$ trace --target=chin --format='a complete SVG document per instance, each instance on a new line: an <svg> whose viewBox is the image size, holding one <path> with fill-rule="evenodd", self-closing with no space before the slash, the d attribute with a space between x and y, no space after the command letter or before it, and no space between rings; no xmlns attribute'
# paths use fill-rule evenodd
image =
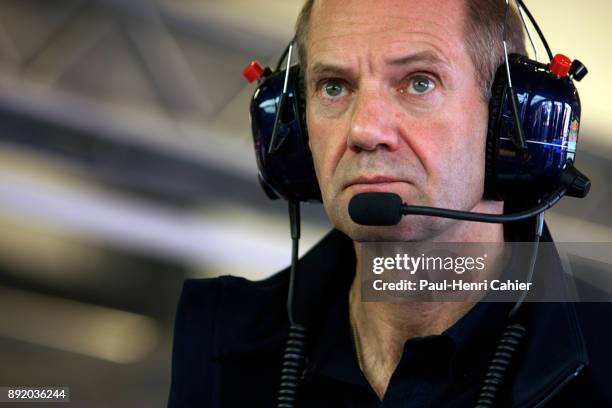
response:
<svg viewBox="0 0 612 408"><path fill-rule="evenodd" d="M354 223L352 220L348 219L336 226L340 230L350 237L353 241L360 242L393 242L424 241L434 238L437 234L436 223L432 221L429 217L419 216L408 216L403 218L399 224L392 226L365 226Z"/></svg>
<svg viewBox="0 0 612 408"><path fill-rule="evenodd" d="M389 227L391 226L383 227L367 226L353 225L348 231L344 231L354 242L402 242L411 240L410 234L407 236L405 232L399 231L397 227Z"/></svg>

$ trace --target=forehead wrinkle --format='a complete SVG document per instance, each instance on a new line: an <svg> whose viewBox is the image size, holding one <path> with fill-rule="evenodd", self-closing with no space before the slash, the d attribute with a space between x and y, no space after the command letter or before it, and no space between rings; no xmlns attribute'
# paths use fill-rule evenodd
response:
<svg viewBox="0 0 612 408"><path fill-rule="evenodd" d="M347 37L366 37L367 39L371 39L382 34L391 33L399 35L422 37L433 37L445 43L445 45L450 46L445 37L449 37L434 31L426 31L406 30L406 29L399 31L395 29L387 28L383 28L373 31L361 31L357 32L353 31L348 31L340 33L330 33L319 38L313 35L314 30L310 30L308 41L308 48L311 49L315 48L322 42L338 40ZM411 39L403 39L396 38L389 40L392 42L402 42L411 41Z"/></svg>
<svg viewBox="0 0 612 408"><path fill-rule="evenodd" d="M347 35L376 35L388 32L396 33L408 30L409 33L427 33L423 31L423 27L431 28L429 34L436 33L443 33L442 37L447 36L451 38L452 34L449 29L453 24L443 24L430 19L412 17L407 21L405 17L390 16L388 15L383 17L382 21L375 18L372 15L364 13L364 18L353 17L345 15L334 15L333 12L331 18L322 18L316 19L315 15L311 16L309 35L316 31L316 29L323 27L322 32L330 32L330 26L332 29L337 27L346 28L342 32L336 35L330 35L327 37L332 38ZM391 24L396 21L400 21L399 25ZM353 31L353 27L357 27L358 32ZM371 27L374 30L363 30ZM457 28L461 29L461 23Z"/></svg>
<svg viewBox="0 0 612 408"><path fill-rule="evenodd" d="M432 24L444 28L449 27L449 24L442 24L438 23L432 19L425 18L417 16L404 17L393 14L378 15L374 15L370 12L360 12L359 8L355 8L350 11L353 14L328 12L324 16L332 16L331 21L327 21L326 25L330 24L330 22L338 22L346 25L344 26L356 25L360 27L367 26L377 26L382 24L388 27L390 22L399 21L401 26L413 23L423 23L423 25L430 25ZM311 27L316 27L317 23L311 17ZM389 27L389 29L393 30L397 29L397 27ZM313 12L313 16L318 14Z"/></svg>
<svg viewBox="0 0 612 408"><path fill-rule="evenodd" d="M452 66L452 60L449 56L448 50L452 50L456 48L442 38L424 32L414 33L419 36L418 38L409 40L409 41L398 39L389 43L390 47L390 51L385 54L389 55L384 60L391 62L394 60L401 59L411 54L429 54L422 56L432 61L440 61ZM436 43L440 40L445 44L441 45ZM429 37L433 37L436 41L431 41ZM407 46L409 42L411 46Z"/></svg>
<svg viewBox="0 0 612 408"><path fill-rule="evenodd" d="M318 2L314 9L309 23L310 27L306 45L308 55L310 55L325 42L339 42L346 36L353 44L355 38L366 37L366 44L370 45L376 42L375 37L383 36L388 33L393 34L386 42L398 42L402 43L416 40L407 36L418 37L434 37L436 41L427 41L430 43L438 41L440 46L435 47L440 54L446 56L442 49L451 50L464 45L462 41L451 41L464 33L462 19L452 18L435 19L441 14L428 18L417 15L403 17L397 13L391 14L394 10L376 8L372 10L364 10L359 7L352 7L350 13L342 12L330 2ZM406 34L405 39L396 37ZM348 6L343 0L343 7ZM381 14L375 11L381 9ZM406 5L402 5L402 11ZM331 9L324 4L330 5ZM402 50L403 54L407 50Z"/></svg>
<svg viewBox="0 0 612 408"><path fill-rule="evenodd" d="M443 36L433 32L419 31L409 31L399 32L387 29L383 29L374 33L370 32L362 32L358 33L350 32L338 34L329 34L321 38L310 36L307 47L309 55L311 59L317 54L330 52L331 53L337 53L345 48L340 40L348 36L353 44L356 37L364 37L369 40L372 38L373 34L380 34L391 31L399 35L406 34L405 38L399 38L395 36L388 41L385 41L387 53L394 52L392 48L399 48L398 54L405 54L416 47L411 47L411 45L424 44L434 49L439 58L450 64L449 50L454 50L458 47L452 44ZM375 46L376 44L371 41L367 41L366 46ZM369 56L371 56L371 52L368 52ZM460 44L461 49L463 44Z"/></svg>

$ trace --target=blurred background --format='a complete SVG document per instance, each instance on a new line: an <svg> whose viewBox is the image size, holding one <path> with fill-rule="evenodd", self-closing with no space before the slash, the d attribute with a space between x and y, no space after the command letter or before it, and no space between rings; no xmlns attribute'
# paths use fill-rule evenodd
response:
<svg viewBox="0 0 612 408"><path fill-rule="evenodd" d="M241 69L253 59L273 65L291 35L302 0L291 0L0 0L0 385L70 385L74 407L165 407L169 387L172 325L183 279L231 274L260 279L286 266L291 258L285 203L269 201L258 186L247 108L254 88L243 79ZM612 34L612 5L606 0L584 2L535 0L528 2L555 51L583 61L591 72L578 86L584 106L577 165L593 179L593 189L586 200L566 199L546 215L554 237L560 241L612 242L612 184L607 180L612 171L612 106L609 102L612 55L608 42ZM302 254L331 228L320 205L304 205Z"/></svg>

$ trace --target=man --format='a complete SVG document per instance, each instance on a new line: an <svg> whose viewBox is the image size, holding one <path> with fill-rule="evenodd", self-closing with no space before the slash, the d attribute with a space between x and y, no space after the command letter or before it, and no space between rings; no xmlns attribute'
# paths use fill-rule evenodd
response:
<svg viewBox="0 0 612 408"><path fill-rule="evenodd" d="M300 60L305 76L309 139L324 206L336 229L299 262L297 305L310 325L310 344L298 400L301 407L366 407L475 406L483 378L510 309L508 304L438 303L373 303L360 301L361 241L476 242L530 241L534 222L508 226L409 215L393 227L367 227L355 224L347 214L348 201L356 194L367 191L395 192L410 204L497 214L504 213L504 202L483 200L483 188L489 88L495 70L503 61L501 42L504 1L450 0L439 1L415 0L307 1L298 21L297 36ZM271 407L275 402L287 325L285 306L288 278L287 269L259 283L228 277L186 283L177 315L170 406ZM611 341L610 331L600 331L585 307L576 312L572 305L531 306L531 336L515 379L500 402L511 406L606 406L612 399L602 384L611 380L602 358L609 355L590 343L596 334ZM525 53L520 22L514 12L508 19L510 51ZM546 229L543 240L551 240Z"/></svg>

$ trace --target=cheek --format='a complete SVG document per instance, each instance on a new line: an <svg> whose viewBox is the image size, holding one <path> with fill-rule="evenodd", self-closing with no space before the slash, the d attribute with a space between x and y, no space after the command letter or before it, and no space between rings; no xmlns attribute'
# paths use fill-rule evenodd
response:
<svg viewBox="0 0 612 408"><path fill-rule="evenodd" d="M484 147L486 134L487 118L486 105L472 102L471 106L467 103L454 106L448 106L418 121L410 120L411 128L405 131L412 136L405 139L420 160L428 175L427 189L436 190L453 186L464 188L467 184L471 184L484 174Z"/></svg>
<svg viewBox="0 0 612 408"><path fill-rule="evenodd" d="M399 123L409 124L409 128L404 128L404 142L417 158L427 174L428 181L427 185L436 188L437 180L444 177L448 172L448 166L452 164L452 160L450 160L456 153L453 151L456 147L458 138L456 133L457 125L451 118L442 111L434 115L429 114L421 117L416 120L413 118L403 120L399 118Z"/></svg>
<svg viewBox="0 0 612 408"><path fill-rule="evenodd" d="M457 125L457 141L454 147L455 157L458 157L461 162L468 169L472 169L476 176L484 174L486 136L488 124L488 110L487 105L483 102L472 102L471 106L468 105L470 114L462 116L462 120Z"/></svg>
<svg viewBox="0 0 612 408"><path fill-rule="evenodd" d="M453 115L448 121L449 128L446 133L450 138L444 145L444 156L448 159L443 162L447 177L454 187L455 192L463 190L466 196L479 195L483 186L484 181L486 133L488 122L488 113L486 104L479 102L474 101L465 104L459 115Z"/></svg>

